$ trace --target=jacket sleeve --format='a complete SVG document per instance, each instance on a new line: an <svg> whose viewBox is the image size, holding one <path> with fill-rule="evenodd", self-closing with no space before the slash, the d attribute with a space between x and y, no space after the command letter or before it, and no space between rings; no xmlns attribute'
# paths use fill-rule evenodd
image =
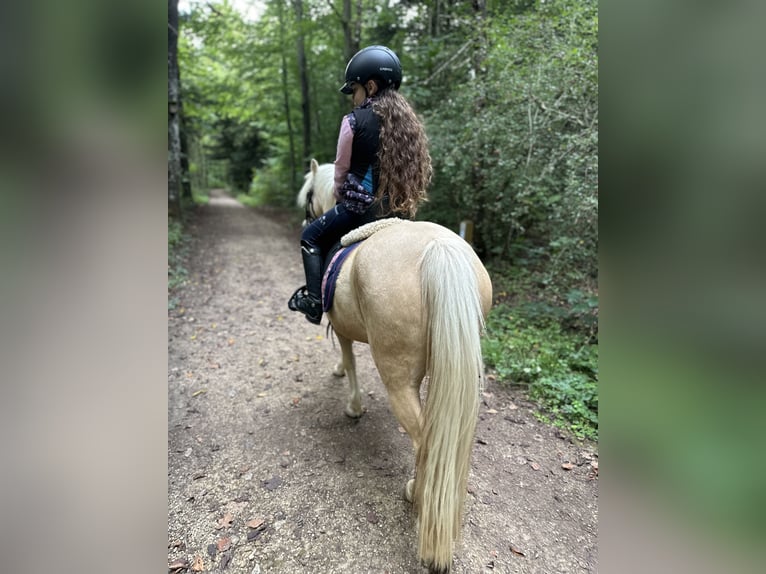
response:
<svg viewBox="0 0 766 574"><path fill-rule="evenodd" d="M336 201L340 201L342 198L340 190L350 169L353 139L354 135L349 120L349 116L344 116L341 123L335 163L334 182L334 194Z"/></svg>

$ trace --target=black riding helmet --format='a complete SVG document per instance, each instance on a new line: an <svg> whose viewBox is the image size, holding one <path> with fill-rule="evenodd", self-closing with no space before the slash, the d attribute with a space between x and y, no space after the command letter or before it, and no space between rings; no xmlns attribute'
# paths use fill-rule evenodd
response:
<svg viewBox="0 0 766 574"><path fill-rule="evenodd" d="M350 85L354 82L363 84L372 78L379 79L382 83L381 88L392 87L396 90L400 87L402 78L402 67L397 55L387 47L379 45L374 45L365 48L356 53L347 64L345 75L345 83L339 90L346 95L354 93Z"/></svg>

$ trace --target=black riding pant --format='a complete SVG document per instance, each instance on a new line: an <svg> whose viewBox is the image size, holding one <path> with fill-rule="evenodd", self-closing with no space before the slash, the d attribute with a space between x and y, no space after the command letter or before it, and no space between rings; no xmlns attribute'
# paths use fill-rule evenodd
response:
<svg viewBox="0 0 766 574"><path fill-rule="evenodd" d="M362 214L357 214L347 210L342 204L336 204L333 208L321 215L303 230L301 238L301 245L311 249L319 249L322 254L326 254L335 243L339 241L341 237L350 231L360 226L375 220L375 209L370 209Z"/></svg>

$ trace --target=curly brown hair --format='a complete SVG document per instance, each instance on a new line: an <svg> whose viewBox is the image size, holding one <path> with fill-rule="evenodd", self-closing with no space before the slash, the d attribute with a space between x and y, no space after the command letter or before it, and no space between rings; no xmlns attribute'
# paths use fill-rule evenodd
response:
<svg viewBox="0 0 766 574"><path fill-rule="evenodd" d="M380 142L378 154L379 168L379 178L378 199L388 194L390 211L413 218L422 202L427 201L427 190L432 174L431 158L428 149L428 139L423 124L408 101L397 90L385 88L373 102L372 107L379 119L380 127Z"/></svg>

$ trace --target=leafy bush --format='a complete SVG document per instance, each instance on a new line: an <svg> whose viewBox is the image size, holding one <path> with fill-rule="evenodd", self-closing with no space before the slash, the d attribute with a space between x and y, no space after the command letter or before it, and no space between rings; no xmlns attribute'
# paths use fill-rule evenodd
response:
<svg viewBox="0 0 766 574"><path fill-rule="evenodd" d="M582 332L568 330L562 327L562 320L578 312L573 308L555 308L546 303L525 303L514 306L499 303L489 314L483 345L483 353L487 367L492 368L500 379L518 385L528 387L530 397L544 408L553 423L568 429L580 438L596 439L598 435L598 396L597 392L598 362L597 346L589 342Z"/></svg>
<svg viewBox="0 0 766 574"><path fill-rule="evenodd" d="M294 207L296 198L303 181L302 175L291 178L290 169L286 162L276 158L272 158L261 168L256 170L248 195L249 199L242 202L248 205L271 205L283 207ZM292 189L290 182L294 178L296 182L296 188Z"/></svg>

